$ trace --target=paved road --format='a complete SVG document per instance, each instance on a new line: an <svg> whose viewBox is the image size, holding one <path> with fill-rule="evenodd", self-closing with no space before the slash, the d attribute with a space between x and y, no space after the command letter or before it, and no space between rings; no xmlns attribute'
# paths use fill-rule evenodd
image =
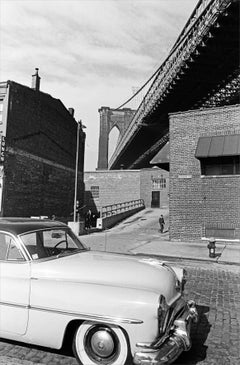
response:
<svg viewBox="0 0 240 365"><path fill-rule="evenodd" d="M211 263L202 261L177 260L178 265L187 268L189 274L189 278L186 288L186 297L193 299L197 302L200 318L198 324L192 329L193 345L190 351L182 354L180 358L175 362L175 365L240 365L240 266L234 265L225 265L214 262ZM135 219L134 217L121 225L106 233L85 236L81 238L87 243L92 242L93 247L103 249L117 250L125 252L132 249L137 245L147 243L149 239L153 239L158 235L157 216L154 222L150 222L146 215ZM61 351L54 351L44 348L39 348L11 342L0 341L0 365L34 365L38 364L57 365L77 365L76 361L73 357L69 348L66 348ZM167 231L161 238L167 240ZM175 259L171 259L171 263L175 263Z"/></svg>
<svg viewBox="0 0 240 365"><path fill-rule="evenodd" d="M141 253L162 256L163 260L167 257L173 257L203 260L214 261L221 263L225 263L240 264L240 242L228 242L218 240L216 246L216 253L215 258L209 259L209 253L206 240L200 240L196 242L170 241L168 229L168 209L150 209L148 208L127 219L112 229L98 233L81 236L81 239L85 244L93 249L104 251L120 252L133 254L137 254ZM158 221L160 214L164 214L166 224L163 234L160 233Z"/></svg>

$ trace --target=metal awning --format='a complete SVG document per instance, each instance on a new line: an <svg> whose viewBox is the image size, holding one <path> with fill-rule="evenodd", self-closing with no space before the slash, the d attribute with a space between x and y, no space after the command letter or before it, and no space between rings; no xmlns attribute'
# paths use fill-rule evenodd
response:
<svg viewBox="0 0 240 365"><path fill-rule="evenodd" d="M196 158L218 157L225 156L231 156L240 155L240 134L235 134L231 135L226 135L199 137L195 155Z"/></svg>
<svg viewBox="0 0 240 365"><path fill-rule="evenodd" d="M164 146L154 157L150 162L150 164L156 165L160 164L164 164L169 163L169 142L167 142Z"/></svg>

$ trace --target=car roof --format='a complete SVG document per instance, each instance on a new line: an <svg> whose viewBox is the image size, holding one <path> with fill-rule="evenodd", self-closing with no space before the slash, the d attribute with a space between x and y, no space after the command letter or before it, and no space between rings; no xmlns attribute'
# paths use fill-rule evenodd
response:
<svg viewBox="0 0 240 365"><path fill-rule="evenodd" d="M17 235L37 230L47 229L58 228L68 227L67 225L61 222L47 219L43 219L23 218L14 218L10 217L12 218L0 218L0 231L6 231L11 233Z"/></svg>

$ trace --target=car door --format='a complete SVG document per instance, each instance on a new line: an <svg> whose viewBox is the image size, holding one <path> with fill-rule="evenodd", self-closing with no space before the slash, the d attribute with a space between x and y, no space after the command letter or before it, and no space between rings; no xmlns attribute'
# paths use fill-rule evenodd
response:
<svg viewBox="0 0 240 365"><path fill-rule="evenodd" d="M24 335L27 329L29 306L30 284L30 264L26 259L22 251L19 243L15 237L8 233L0 231L0 337L7 337L7 333L19 335Z"/></svg>

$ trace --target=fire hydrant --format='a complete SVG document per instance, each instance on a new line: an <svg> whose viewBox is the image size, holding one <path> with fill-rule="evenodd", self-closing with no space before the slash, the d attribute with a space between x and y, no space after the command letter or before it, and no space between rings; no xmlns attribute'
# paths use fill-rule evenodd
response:
<svg viewBox="0 0 240 365"><path fill-rule="evenodd" d="M216 241L216 240L213 237L209 239L209 242L207 246L209 250L209 257L211 258L215 258Z"/></svg>

